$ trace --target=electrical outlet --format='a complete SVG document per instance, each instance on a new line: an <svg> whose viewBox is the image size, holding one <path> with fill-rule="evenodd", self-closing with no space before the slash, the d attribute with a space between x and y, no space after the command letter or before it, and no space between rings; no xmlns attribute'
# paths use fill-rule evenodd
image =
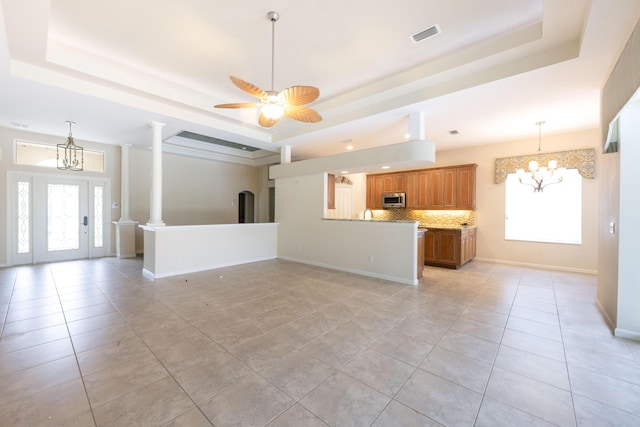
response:
<svg viewBox="0 0 640 427"><path fill-rule="evenodd" d="M579 254L574 254L574 260L576 261L580 261L581 259L581 255Z"/></svg>
<svg viewBox="0 0 640 427"><path fill-rule="evenodd" d="M297 249L298 252L301 252L302 249L301 244L298 244Z"/></svg>
<svg viewBox="0 0 640 427"><path fill-rule="evenodd" d="M374 259L373 255L369 255L368 257L368 261L371 265L372 263L373 265Z"/></svg>

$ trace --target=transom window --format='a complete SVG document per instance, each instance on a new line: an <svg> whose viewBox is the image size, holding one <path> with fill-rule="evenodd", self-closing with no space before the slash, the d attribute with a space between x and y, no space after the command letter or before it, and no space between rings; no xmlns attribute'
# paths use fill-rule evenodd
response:
<svg viewBox="0 0 640 427"><path fill-rule="evenodd" d="M52 145L16 140L16 164L45 167L52 168L56 168L56 146ZM105 172L105 153L101 151L90 150L84 149L84 170L94 172Z"/></svg>

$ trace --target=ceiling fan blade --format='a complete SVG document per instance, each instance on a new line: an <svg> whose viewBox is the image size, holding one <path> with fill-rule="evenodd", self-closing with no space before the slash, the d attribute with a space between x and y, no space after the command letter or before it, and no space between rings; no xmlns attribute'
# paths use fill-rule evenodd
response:
<svg viewBox="0 0 640 427"><path fill-rule="evenodd" d="M274 125L280 120L279 118L273 119L267 118L262 112L259 117L259 125L266 128L272 127Z"/></svg>
<svg viewBox="0 0 640 427"><path fill-rule="evenodd" d="M314 110L310 108L303 106L290 106L286 108L284 114L289 118L303 122L314 123L321 121L322 119L321 115Z"/></svg>
<svg viewBox="0 0 640 427"><path fill-rule="evenodd" d="M230 76L231 81L239 88L245 92L256 97L260 99L266 99L267 95L265 91L258 87L235 76Z"/></svg>
<svg viewBox="0 0 640 427"><path fill-rule="evenodd" d="M310 103L317 99L319 96L319 89L309 86L292 86L282 91L280 95L286 104L293 106L298 106Z"/></svg>
<svg viewBox="0 0 640 427"><path fill-rule="evenodd" d="M220 104L213 106L216 108L254 108L258 106L260 104L252 103L230 103L226 104Z"/></svg>

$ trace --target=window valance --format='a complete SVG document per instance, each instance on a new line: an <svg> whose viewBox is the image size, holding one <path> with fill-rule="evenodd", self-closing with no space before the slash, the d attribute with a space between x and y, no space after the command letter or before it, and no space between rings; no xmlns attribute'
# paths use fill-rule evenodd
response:
<svg viewBox="0 0 640 427"><path fill-rule="evenodd" d="M530 155L508 157L496 159L495 178L495 183L498 184L505 182L508 174L514 173L519 169L529 170L529 162L533 160L537 161L539 165L547 165L550 160L556 160L558 168L577 169L582 177L590 179L595 179L595 148L545 153L538 153Z"/></svg>

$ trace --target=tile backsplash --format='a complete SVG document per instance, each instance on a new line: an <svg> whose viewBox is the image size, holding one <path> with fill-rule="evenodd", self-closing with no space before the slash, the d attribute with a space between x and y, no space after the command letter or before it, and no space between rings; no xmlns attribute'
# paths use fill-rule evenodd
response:
<svg viewBox="0 0 640 427"><path fill-rule="evenodd" d="M464 223L471 225L475 225L476 217L476 212L471 210L417 210L395 209L387 209L383 210L373 210L373 219L382 220L402 220L419 221L421 226L434 226L438 225L445 226L458 226Z"/></svg>

